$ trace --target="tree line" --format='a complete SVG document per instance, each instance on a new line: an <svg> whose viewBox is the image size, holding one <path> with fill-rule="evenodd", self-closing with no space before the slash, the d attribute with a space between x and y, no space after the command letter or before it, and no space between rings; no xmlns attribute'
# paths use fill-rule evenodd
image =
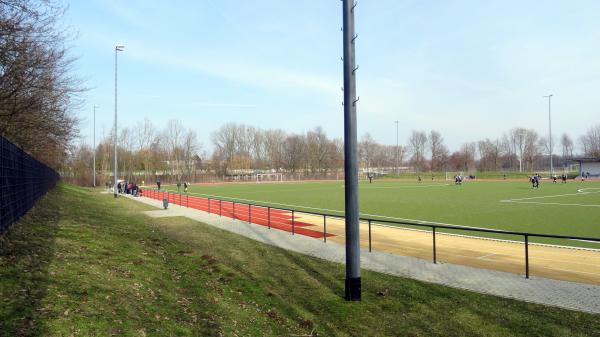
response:
<svg viewBox="0 0 600 337"><path fill-rule="evenodd" d="M159 178L167 182L213 180L259 173L280 172L301 177L317 178L343 174L343 140L329 137L322 127L317 126L303 133L294 133L279 129L263 129L244 124L228 123L211 133L212 153L208 153L198 139L197 132L176 120L169 121L163 129L158 129L148 118L131 128L119 129L118 154L120 177L130 180L152 182ZM396 145L379 144L369 133L362 135L358 145L360 165L363 172L444 172L505 171L530 172L549 169L550 142L535 130L517 127L507 131L497 138L489 138L465 143L453 151L449 149L441 132L435 130L425 131L413 130L402 144ZM592 157L600 155L600 124L588 129L586 133L577 140L579 153L570 135L564 134L552 142L554 168L560 171L575 154ZM66 175L86 184L91 181L91 164L94 149L82 143L71 156ZM103 136L96 148L96 168L103 180L111 180L114 147L112 130Z"/></svg>
<svg viewBox="0 0 600 337"><path fill-rule="evenodd" d="M0 134L35 157L55 168L62 167L73 141L78 135L79 122L72 110L77 107L78 95L83 89L81 81L72 74L73 58L69 57L67 44L70 36L69 30L60 25L65 9L60 2L48 0L41 1L29 0L0 0Z"/></svg>

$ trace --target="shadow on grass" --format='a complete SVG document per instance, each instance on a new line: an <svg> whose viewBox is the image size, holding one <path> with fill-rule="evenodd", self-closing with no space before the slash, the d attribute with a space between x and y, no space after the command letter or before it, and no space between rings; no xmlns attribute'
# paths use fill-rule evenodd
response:
<svg viewBox="0 0 600 337"><path fill-rule="evenodd" d="M16 223L0 237L0 336L39 336L44 335L44 328L39 322L38 317L43 310L40 306L47 293L50 280L48 273L48 266L55 254L55 241L60 215L56 191L51 191L49 195L38 201L38 205Z"/></svg>
<svg viewBox="0 0 600 337"><path fill-rule="evenodd" d="M343 279L331 279L322 274L307 262L309 261L305 258L301 258L300 253L293 253L285 249L279 248L278 252L286 258L291 264L295 265L313 278L313 279L336 295L344 298L345 294L345 290L343 286ZM278 243L270 239L263 236L265 238L265 242L271 246L278 247ZM262 233L259 232L250 226L250 230L254 231L257 235L261 236Z"/></svg>

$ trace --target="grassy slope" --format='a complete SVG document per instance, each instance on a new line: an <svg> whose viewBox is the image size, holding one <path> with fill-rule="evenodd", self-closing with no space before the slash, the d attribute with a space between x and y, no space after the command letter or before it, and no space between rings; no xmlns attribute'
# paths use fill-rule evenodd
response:
<svg viewBox="0 0 600 337"><path fill-rule="evenodd" d="M323 336L600 336L600 317L467 292L366 271L364 275L363 303L347 303L342 300L344 271L343 266L257 243L248 239L182 218L150 219L138 213L146 207L123 198L115 200L109 195L92 194L90 190L62 185L40 202L37 208L13 227L0 241L0 336L281 336L314 331Z"/></svg>
<svg viewBox="0 0 600 337"><path fill-rule="evenodd" d="M469 182L459 186L447 186L443 183L378 181L373 184L361 183L360 200L362 213L480 227L548 234L600 237L600 207L591 207L501 203L502 199L524 198L576 193L578 188L587 187L600 188L600 184L591 182L581 183L572 181L566 185L544 182L538 190L533 190L527 182ZM343 210L343 188L340 182L310 182L312 183L270 184L234 184L193 186L189 191L195 193L203 193L277 203L315 207L334 210ZM600 193L577 196L566 196L557 198L535 199L530 201L565 203L600 204ZM599 244L571 242L562 240L540 240L544 242L577 245L598 248ZM501 237L505 239L523 239L512 237Z"/></svg>

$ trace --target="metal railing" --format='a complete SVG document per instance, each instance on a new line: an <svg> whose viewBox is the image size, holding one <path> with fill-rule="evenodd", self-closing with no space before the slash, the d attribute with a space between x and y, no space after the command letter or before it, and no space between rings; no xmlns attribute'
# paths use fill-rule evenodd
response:
<svg viewBox="0 0 600 337"><path fill-rule="evenodd" d="M368 251L372 253L372 226L383 225L389 224L405 230L407 226L425 228L430 230L432 234L432 260L435 265L437 262L437 250L436 237L438 229L468 232L473 232L519 236L523 237L523 241L525 261L525 274L526 278L530 277L529 247L532 243L528 240L532 237L583 241L600 243L600 238L562 235L544 234L481 228L453 225L446 225L426 222L404 221L364 217L360 217L360 221L367 224L368 228ZM295 219L295 214L300 213L323 217L323 241L327 242L327 218L345 219L343 215L332 214L281 207L274 207L268 204L241 202L236 198L218 197L209 197L207 194L206 197L200 197L192 196L193 199L207 199L207 209L209 213L214 213L222 216L224 211L228 214L230 209L233 209L232 216L235 219L240 219L239 212L236 218L235 205L246 205L248 222L252 223L253 218L257 224L257 215L252 216L252 208L266 209L266 225L271 230L273 223L281 223L280 217L275 217L271 214L273 210L279 211L292 212L291 227L291 232L293 236L296 232ZM150 198L160 199L182 193L164 191L158 191L155 189L148 189ZM218 200L218 211L210 208ZM223 208L223 202L231 204L231 207ZM186 200L191 197L186 194ZM186 206L189 207L189 200ZM453 234L445 232L443 234Z"/></svg>
<svg viewBox="0 0 600 337"><path fill-rule="evenodd" d="M54 170L43 164L6 139L0 136L0 233L4 232L9 226L15 222L32 208L37 199L43 195L54 186L59 179L59 174Z"/></svg>

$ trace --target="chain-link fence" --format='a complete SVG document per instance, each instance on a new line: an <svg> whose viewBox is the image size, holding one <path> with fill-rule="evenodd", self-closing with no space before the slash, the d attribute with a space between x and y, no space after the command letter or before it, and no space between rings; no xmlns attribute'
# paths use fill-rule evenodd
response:
<svg viewBox="0 0 600 337"><path fill-rule="evenodd" d="M29 155L0 135L0 233L4 232L8 227L32 208L36 200L47 192L50 188L54 187L59 178L58 173Z"/></svg>

